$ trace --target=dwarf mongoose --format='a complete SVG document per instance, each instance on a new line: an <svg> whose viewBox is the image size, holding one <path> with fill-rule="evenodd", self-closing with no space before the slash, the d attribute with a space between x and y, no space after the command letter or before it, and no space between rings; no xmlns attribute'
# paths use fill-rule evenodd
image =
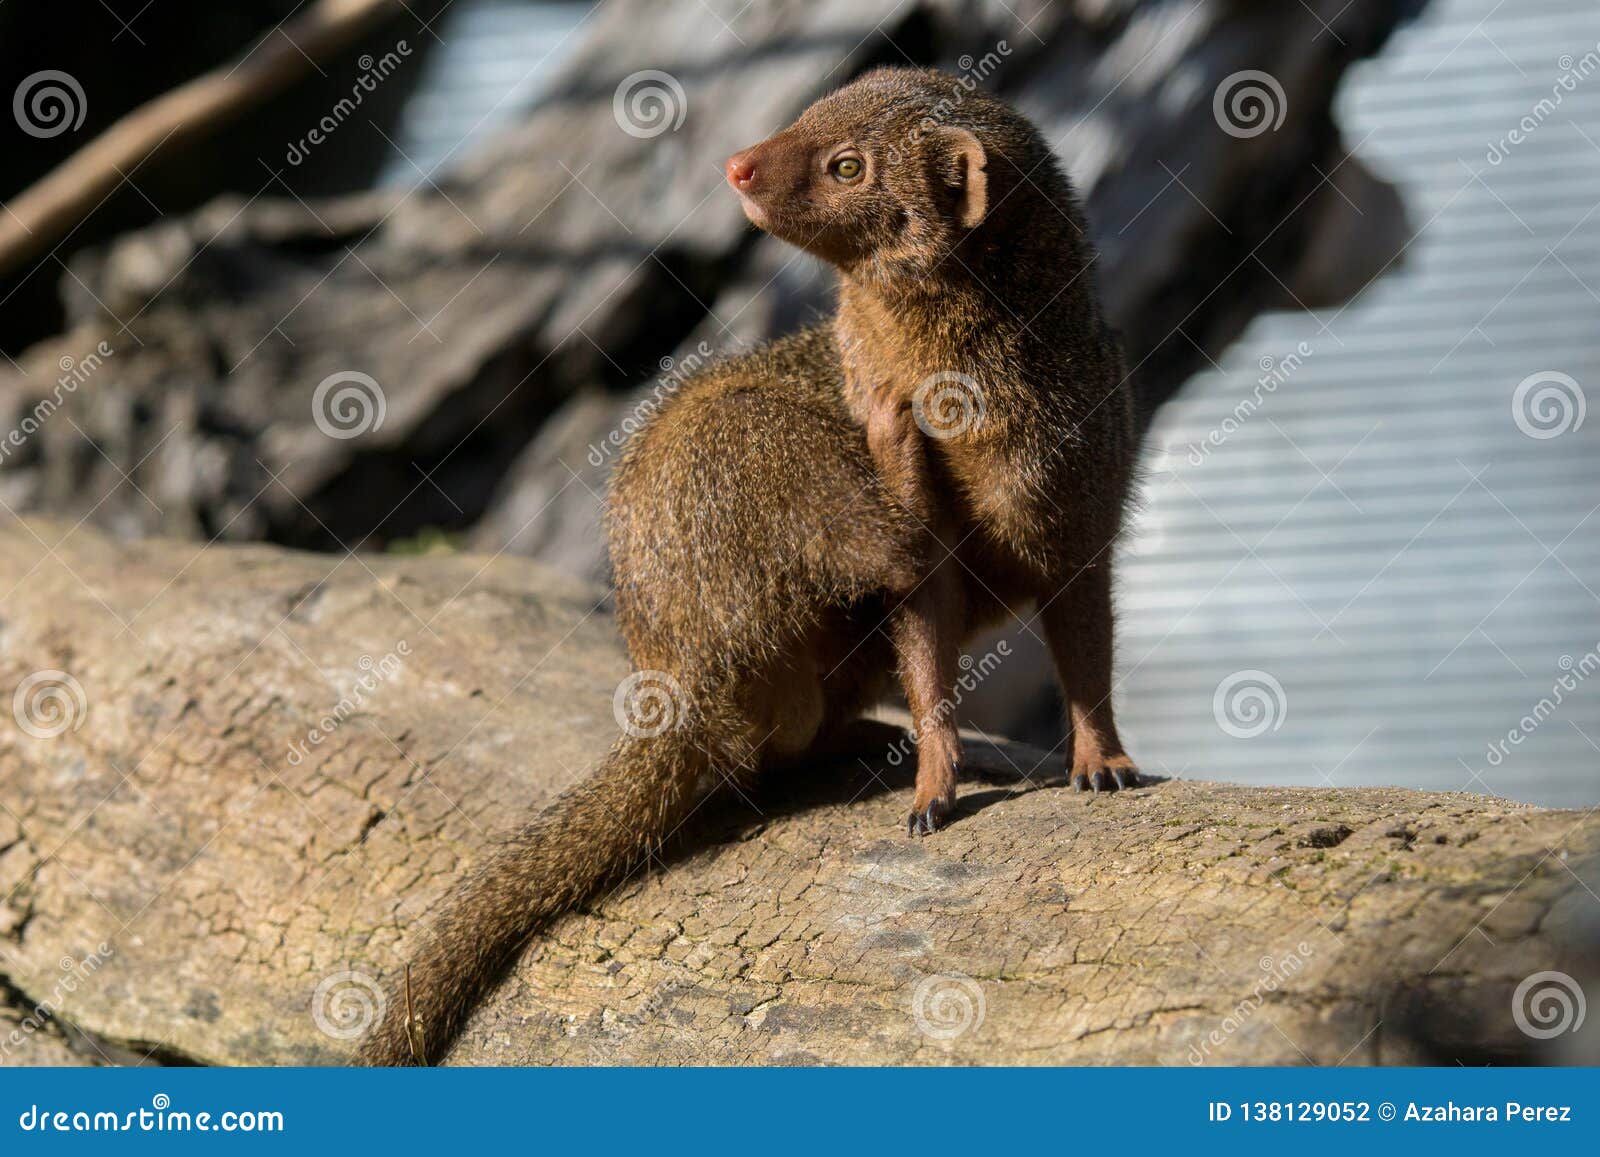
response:
<svg viewBox="0 0 1600 1157"><path fill-rule="evenodd" d="M1079 788L1112 789L1137 783L1137 772L1119 743L1111 709L1111 552L1127 501L1136 446L1133 407L1118 344L1102 319L1083 220L1074 192L1036 129L1014 110L947 75L885 68L810 107L791 127L728 160L727 173L754 224L836 266L841 281L834 327L851 415L865 427L874 463L904 506L927 527L937 558L909 598L913 623L928 618L911 647L901 649L902 672L921 748L913 822L928 831L953 803L959 743L949 703L959 647L973 619L966 601L1035 602L1064 687L1073 741L1071 779Z"/></svg>
<svg viewBox="0 0 1600 1157"><path fill-rule="evenodd" d="M626 447L612 482L606 517L619 623L636 670L670 675L672 724L621 736L594 773L520 828L458 887L411 967L406 1000L398 991L360 1053L365 1063L396 1064L442 1058L475 1003L541 925L633 871L686 817L703 792L826 747L849 747L852 722L887 693L897 665L912 709L920 752L910 828L930 832L950 809L961 751L947 704L960 642L1015 608L1036 603L1066 691L1073 783L1111 790L1138 782L1111 719L1110 545L1119 527L1136 439L1116 346L1098 314L1078 207L1046 145L1021 115L938 72L876 70L810 107L791 128L729 160L728 176L756 224L833 262L843 282L837 321L711 366L685 382ZM977 386L983 417L950 439L906 419L943 402L916 394L927 378Z"/></svg>

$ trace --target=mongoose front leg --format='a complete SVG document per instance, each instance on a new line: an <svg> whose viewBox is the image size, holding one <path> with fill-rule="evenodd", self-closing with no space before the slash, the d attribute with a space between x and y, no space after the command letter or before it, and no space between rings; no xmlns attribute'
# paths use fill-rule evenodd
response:
<svg viewBox="0 0 1600 1157"><path fill-rule="evenodd" d="M1070 732L1070 783L1080 790L1108 791L1139 786L1138 769L1123 749L1115 723L1111 697L1113 630L1110 567L1103 561L1075 572L1044 606L1041 615L1067 706L1067 722Z"/></svg>
<svg viewBox="0 0 1600 1157"><path fill-rule="evenodd" d="M918 764L912 809L907 821L908 835L931 834L954 807L956 786L963 758L961 742L954 714L954 690L960 642L963 592L955 561L948 556L934 565L917 588L900 600L891 613L891 630L902 685L911 711L917 746Z"/></svg>
<svg viewBox="0 0 1600 1157"><path fill-rule="evenodd" d="M910 592L894 592L900 598L892 613L892 633L902 684L912 713L918 752L918 770L912 811L907 820L909 835L930 834L952 810L963 753L954 714L954 684L964 617L964 595L948 532L934 502L928 445L911 412L909 403L887 390L877 390L869 400L866 424L869 452L881 478L900 503L924 524L927 547L918 583Z"/></svg>
<svg viewBox="0 0 1600 1157"><path fill-rule="evenodd" d="M869 453L880 476L891 493L911 514L926 525L933 519L935 508L927 443L915 420L909 402L886 389L875 390L867 404L865 423Z"/></svg>

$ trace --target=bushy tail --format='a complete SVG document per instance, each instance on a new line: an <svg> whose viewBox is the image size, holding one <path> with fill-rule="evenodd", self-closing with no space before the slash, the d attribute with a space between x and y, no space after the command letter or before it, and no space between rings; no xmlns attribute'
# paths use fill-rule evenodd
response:
<svg viewBox="0 0 1600 1157"><path fill-rule="evenodd" d="M435 1063L444 1057L470 1012L509 966L519 949L547 922L633 871L685 819L697 797L697 785L715 761L724 775L736 776L748 762L731 754L729 744L714 742L703 717L692 717L658 736L620 738L592 777L568 789L462 882L437 918L426 943L411 965L409 979L412 1019L408 1026L405 988L395 983L382 1021L361 1047L358 1062L368 1065Z"/></svg>

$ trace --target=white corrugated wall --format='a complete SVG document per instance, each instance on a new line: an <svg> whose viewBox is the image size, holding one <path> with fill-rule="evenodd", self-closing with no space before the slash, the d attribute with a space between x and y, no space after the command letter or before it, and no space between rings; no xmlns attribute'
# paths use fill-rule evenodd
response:
<svg viewBox="0 0 1600 1157"><path fill-rule="evenodd" d="M1435 0L1425 16L1348 79L1339 118L1363 159L1402 187L1417 235L1400 268L1344 309L1261 318L1219 367L1192 383L1157 419L1145 506L1122 567L1123 623L1119 697L1131 750L1158 773L1257 782L1464 788L1557 805L1600 804L1600 501L1600 67L1600 6L1591 0ZM1285 380L1237 424L1229 421L1271 364ZM1526 117L1533 127L1521 144L1501 145ZM1189 449L1226 429L1207 454Z"/></svg>

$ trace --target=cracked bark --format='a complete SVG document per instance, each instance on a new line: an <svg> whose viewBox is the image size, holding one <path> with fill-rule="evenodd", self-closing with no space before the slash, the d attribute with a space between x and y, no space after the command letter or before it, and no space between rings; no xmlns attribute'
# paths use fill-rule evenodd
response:
<svg viewBox="0 0 1600 1157"><path fill-rule="evenodd" d="M955 824L914 843L896 834L911 792L908 771L883 761L816 766L767 783L752 800L704 807L658 869L552 926L472 1022L451 1063L1298 1063L1596 1059L1595 1023L1539 1052L1512 1020L1511 991L1531 973L1558 969L1592 986L1596 979L1600 827L1593 815L1543 810L1481 796L1388 790L1284 790L1176 781L1108 798L1066 792L1057 760L1017 744L977 745ZM340 1062L350 1056L362 1007L323 987L348 971L390 983L455 877L488 851L497 833L591 767L616 732L610 699L627 666L595 589L517 558L328 558L267 547L114 541L56 523L0 526L0 691L43 669L68 672L83 689L86 708L60 736L36 739L0 710L0 984L0 1058L10 1064L104 1059L49 1030L9 1043L18 1015L57 991L65 963L108 946L104 964L60 1000L55 1019L99 1042L110 1059L272 1064ZM388 671L317 744L306 736L375 670Z"/></svg>

